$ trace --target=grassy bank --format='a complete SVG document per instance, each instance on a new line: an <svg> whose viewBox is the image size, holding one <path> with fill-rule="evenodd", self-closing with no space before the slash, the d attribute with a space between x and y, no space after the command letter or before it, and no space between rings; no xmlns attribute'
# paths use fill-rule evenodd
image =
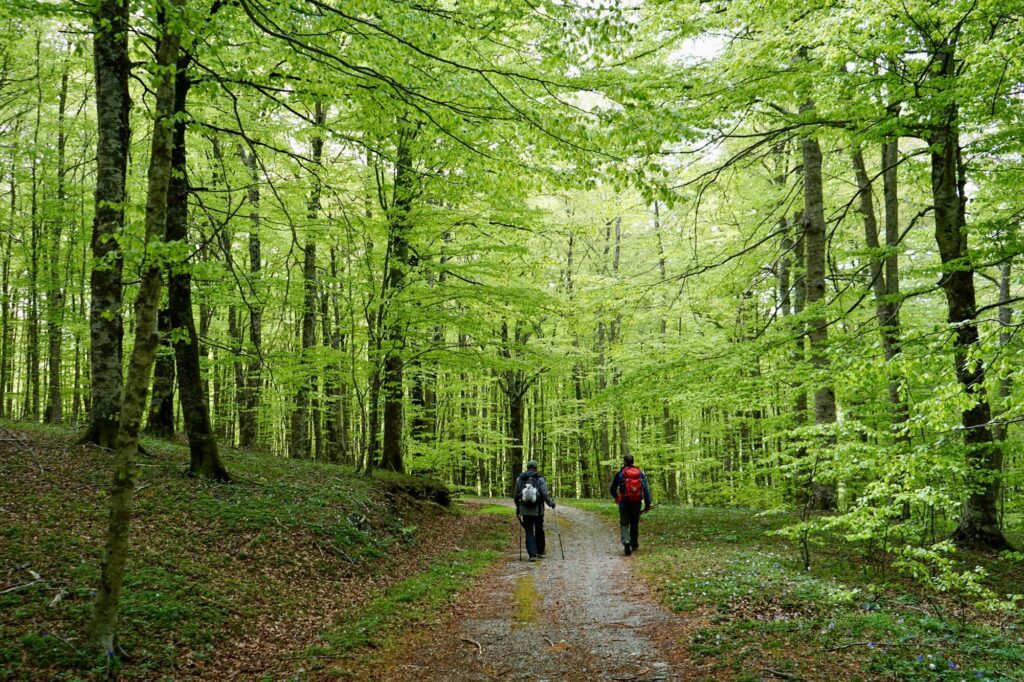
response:
<svg viewBox="0 0 1024 682"><path fill-rule="evenodd" d="M385 588L377 590L354 618L346 617L333 624L322 632L315 643L305 651L306 669L323 672L332 678L360 679L364 670L371 669L394 647L402 644L409 629L421 625L435 624L444 619L449 604L478 577L502 557L510 538L509 524L498 517L505 507L474 509L476 516L488 519L475 533L464 537L464 546L440 554L420 572Z"/></svg>
<svg viewBox="0 0 1024 682"><path fill-rule="evenodd" d="M287 673L324 632L389 589L398 589L398 603L413 587L394 587L425 570L432 582L440 566L454 561L452 580L472 574L493 559L495 554L477 553L462 567L459 557L442 557L452 547L432 541L444 530L453 543L474 546L478 536L498 544L496 517L445 509L434 503L438 487L421 479L380 474L367 478L340 466L279 459L238 451L226 451L223 458L237 482L229 485L206 483L182 475L188 458L186 447L148 441L138 483L131 552L121 614L121 645L129 658L118 673L124 679L250 679ZM107 487L112 470L110 453L74 444L73 433L36 428L27 431L7 426L0 435L0 549L0 678L24 680L66 680L106 674L106 667L83 655L83 635L90 612L106 520ZM393 633L401 623L379 624ZM368 632L378 624L367 621Z"/></svg>
<svg viewBox="0 0 1024 682"><path fill-rule="evenodd" d="M697 668L710 677L740 680L784 679L919 680L1024 680L1024 632L1019 614L988 613L973 606L970 599L924 589L887 565L838 542L818 545L810 571L804 571L797 548L772 532L796 519L784 515L762 516L750 511L661 506L644 516L641 526L641 551L630 559L657 590L665 605L691 615L696 626L683 634ZM980 565L989 571L984 583L998 593L1020 592L1024 583L1024 566L990 556L960 553L956 559L964 569ZM615 517L613 504L586 500L578 506Z"/></svg>

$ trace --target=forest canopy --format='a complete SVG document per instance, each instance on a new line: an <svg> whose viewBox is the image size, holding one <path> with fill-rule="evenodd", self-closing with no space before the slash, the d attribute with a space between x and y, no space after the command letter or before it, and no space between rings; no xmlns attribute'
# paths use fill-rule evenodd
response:
<svg viewBox="0 0 1024 682"><path fill-rule="evenodd" d="M813 540L823 534L901 554L927 548L929 561L960 547L1007 550L1006 529L1021 522L1023 394L1014 378L1021 363L1024 71L1024 4L1015 0L744 2L681 0L671 2L218 0L17 1L0 11L0 417L74 426L86 440L119 453L93 642L111 652L129 529L140 433L189 441L189 473L229 484L223 448L434 477L465 493L505 496L527 459L539 460L554 489L564 497L601 497L625 454L642 461L656 498L688 505L796 511L790 530L810 564Z"/></svg>

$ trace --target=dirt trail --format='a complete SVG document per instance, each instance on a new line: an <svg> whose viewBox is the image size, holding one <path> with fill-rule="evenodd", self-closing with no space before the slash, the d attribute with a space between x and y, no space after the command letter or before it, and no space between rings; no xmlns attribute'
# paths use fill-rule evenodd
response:
<svg viewBox="0 0 1024 682"><path fill-rule="evenodd" d="M690 625L656 603L632 575L629 558L623 556L617 528L595 514L561 506L557 510L566 560L562 561L554 513L546 513L547 558L537 562L519 561L515 546L498 570L461 598L455 617L443 619L442 623L411 637L406 646L396 652L378 679L467 681L490 680L578 680L659 681L701 679L686 663L684 650L677 643ZM641 550L645 539L641 528Z"/></svg>

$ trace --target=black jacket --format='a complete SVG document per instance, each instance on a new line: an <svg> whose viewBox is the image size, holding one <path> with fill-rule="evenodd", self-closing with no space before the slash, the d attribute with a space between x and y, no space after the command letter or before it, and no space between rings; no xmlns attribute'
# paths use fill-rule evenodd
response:
<svg viewBox="0 0 1024 682"><path fill-rule="evenodd" d="M519 475L516 480L513 493L513 498L516 503L517 514L527 516L544 516L544 503L553 509L555 505L544 477L535 471L527 470ZM522 490L526 482L532 478L539 494L537 502L532 504L527 503L521 500Z"/></svg>

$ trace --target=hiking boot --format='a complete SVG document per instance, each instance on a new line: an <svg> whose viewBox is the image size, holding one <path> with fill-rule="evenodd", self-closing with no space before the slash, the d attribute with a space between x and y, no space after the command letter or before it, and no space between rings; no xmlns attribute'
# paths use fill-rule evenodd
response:
<svg viewBox="0 0 1024 682"><path fill-rule="evenodd" d="M624 550L625 556L630 556L632 552L632 547L628 544L624 544Z"/></svg>
<svg viewBox="0 0 1024 682"><path fill-rule="evenodd" d="M530 563L531 562L534 562L539 560L539 557L535 555L531 555L529 558Z"/></svg>

